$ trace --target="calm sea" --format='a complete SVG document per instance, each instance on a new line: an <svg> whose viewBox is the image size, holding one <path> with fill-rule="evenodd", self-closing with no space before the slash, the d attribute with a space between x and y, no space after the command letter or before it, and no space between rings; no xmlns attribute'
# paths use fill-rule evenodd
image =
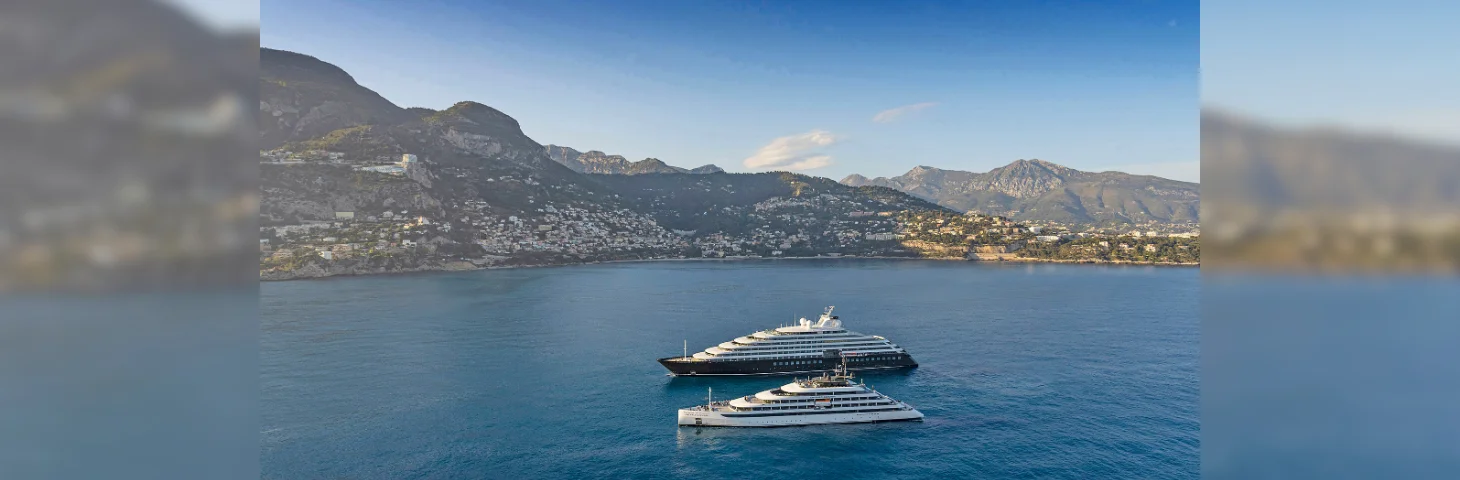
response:
<svg viewBox="0 0 1460 480"><path fill-rule="evenodd" d="M264 478L818 478L833 474L840 478L1195 478L1200 471L1199 342L1200 276L1197 269L1068 265L997 265L957 262L843 259L832 261L670 262L506 270L264 283L261 289L262 470ZM710 386L718 399L746 395L788 382L786 378L670 378L654 359L680 354L685 339L693 352L753 331L813 316L833 304L850 330L885 336L908 349L923 366L909 372L865 375L867 383L922 410L925 422L757 429L695 429L675 427L675 409L702 403Z"/></svg>

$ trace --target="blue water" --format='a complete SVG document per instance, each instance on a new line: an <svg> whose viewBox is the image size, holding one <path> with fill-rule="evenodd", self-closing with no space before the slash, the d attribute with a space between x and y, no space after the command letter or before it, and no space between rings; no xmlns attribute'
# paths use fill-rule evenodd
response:
<svg viewBox="0 0 1460 480"><path fill-rule="evenodd" d="M1460 278L1400 277L1231 276L1207 275L1202 284L1202 477L1210 479L1460 479L1460 328Z"/></svg>
<svg viewBox="0 0 1460 480"><path fill-rule="evenodd" d="M832 467L841 478L1194 478L1199 473L1199 271L1185 268L1011 265L924 261L835 260L809 261L643 263L265 283L261 289L261 469L265 478L800 478ZM908 349L923 366L909 372L864 376L876 389L917 406L927 417L925 422L760 429L692 429L675 427L675 409L702 403L708 386L722 399L785 384L786 378L671 378L654 359L680 354L684 339L695 350L815 313L833 304L850 330L885 336Z"/></svg>

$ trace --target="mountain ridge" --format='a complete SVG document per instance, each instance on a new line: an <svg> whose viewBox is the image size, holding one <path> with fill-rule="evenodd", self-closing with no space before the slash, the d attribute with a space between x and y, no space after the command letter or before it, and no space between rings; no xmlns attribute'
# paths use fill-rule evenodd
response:
<svg viewBox="0 0 1460 480"><path fill-rule="evenodd" d="M1022 244L1031 232L1005 218L965 215L896 188L879 185L846 185L828 178L786 172L728 173L711 164L687 170L650 157L633 163L621 156L540 143L527 136L515 118L481 102L463 101L441 110L420 107L402 108L360 84L345 71L309 55L260 48L260 270L264 279L531 265L551 265L650 258L793 257L850 255L967 258L973 240ZM1064 171L1051 165L1027 161L990 178L1001 198L1026 197L1064 183ZM919 166L915 173L934 184L975 174Z"/></svg>
<svg viewBox="0 0 1460 480"><path fill-rule="evenodd" d="M568 208L622 219L622 224L641 224L644 217L681 215L675 206L638 204L642 192L624 190L596 177L611 176L643 177L627 184L658 190L666 185L690 185L688 178L721 177L718 189L694 194L709 204L726 206L741 212L772 197L742 197L748 191L771 196L802 191L797 185L825 182L775 175L757 177L727 174L713 164L687 170L650 157L633 163L620 156L538 143L525 134L516 118L478 101L462 101L442 110L420 107L402 108L360 84L344 70L307 54L260 48L260 100L262 156L295 161L269 169L262 177L260 214L267 224L332 221L337 211L386 212L394 206L412 205L408 210L434 218L477 218L468 226L453 227L454 242L469 242L468 233L490 221L495 225L503 218L540 218ZM942 209L900 192L901 198L863 189L826 189L850 200L835 207L893 208ZM401 166L404 179L365 169L398 163L408 153L416 159L409 169ZM718 209L711 214L727 225L736 218Z"/></svg>
<svg viewBox="0 0 1460 480"><path fill-rule="evenodd" d="M841 180L842 184L883 186L896 189L958 211L1008 216L1016 220L1090 224L1133 223L1196 223L1199 219L1199 184L1146 175L1135 175L1122 172L1087 172L1039 159L1020 159L982 173L944 169L920 165L899 176L869 178L859 174L851 174Z"/></svg>
<svg viewBox="0 0 1460 480"><path fill-rule="evenodd" d="M720 173L725 171L712 163L691 169L669 165L656 158L648 158L638 161L630 161L620 155L610 155L598 150L592 150L581 152L570 147L550 144L544 146L552 160L580 173L597 174L623 174L627 175L646 174L671 174L680 173L699 174Z"/></svg>

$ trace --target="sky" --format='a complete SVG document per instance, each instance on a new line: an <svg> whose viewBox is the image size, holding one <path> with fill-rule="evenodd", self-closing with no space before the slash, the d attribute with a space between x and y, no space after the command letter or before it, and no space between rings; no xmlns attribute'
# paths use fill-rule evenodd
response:
<svg viewBox="0 0 1460 480"><path fill-rule="evenodd" d="M1453 26L1460 15L1460 2L1431 0L1407 0L1401 3L1372 0L1297 0L1278 2L1247 0L1204 2L1201 13L1202 101L1206 105L1285 126L1335 126L1364 131L1379 131L1460 145L1460 95L1454 90L1460 83L1460 56L1454 46L1460 42L1460 31Z"/></svg>
<svg viewBox="0 0 1460 480"><path fill-rule="evenodd" d="M536 142L622 155L631 160L653 157L686 168L712 163L731 171L791 170L838 179L854 172L871 177L899 175L918 165L982 172L1017 160L1037 158L1084 170L1115 169L1191 181L1199 179L1199 10L1197 1L1015 2L784 2L664 1L566 2L550 0L488 2L333 0L265 0L260 5L262 46L309 54L347 70L360 83L401 106L440 109L462 100L479 101L512 115Z"/></svg>
<svg viewBox="0 0 1460 480"><path fill-rule="evenodd" d="M162 0L161 3L175 6L206 26L215 30L226 31L241 29L258 29L260 18L260 7L259 0Z"/></svg>

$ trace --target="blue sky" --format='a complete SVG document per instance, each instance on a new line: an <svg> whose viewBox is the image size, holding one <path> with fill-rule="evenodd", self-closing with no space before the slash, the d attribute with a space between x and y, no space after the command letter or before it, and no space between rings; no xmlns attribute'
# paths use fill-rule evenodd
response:
<svg viewBox="0 0 1460 480"><path fill-rule="evenodd" d="M1039 158L1086 170L1114 168L1193 181L1198 177L1198 110L1199 14L1197 1L1009 2L777 2L664 1L564 2L549 0L511 2L312 0L265 1L261 5L262 45L312 55L348 70L359 82L400 105L443 108L463 99L486 103L514 116L535 141L640 158L653 157L688 168L711 162L732 171L791 169L838 179L850 173L878 176L898 175L919 164L981 172L1021 158Z"/></svg>
<svg viewBox="0 0 1460 480"><path fill-rule="evenodd" d="M1296 0L1280 2L1246 0L1208 2L1202 6L1202 103L1287 126L1335 125L1364 130L1381 130L1432 140L1460 144L1460 97L1454 90L1460 83L1460 61L1455 49L1460 37L1454 21L1460 18L1460 2L1433 0L1411 0L1398 3L1373 0L1349 1Z"/></svg>

